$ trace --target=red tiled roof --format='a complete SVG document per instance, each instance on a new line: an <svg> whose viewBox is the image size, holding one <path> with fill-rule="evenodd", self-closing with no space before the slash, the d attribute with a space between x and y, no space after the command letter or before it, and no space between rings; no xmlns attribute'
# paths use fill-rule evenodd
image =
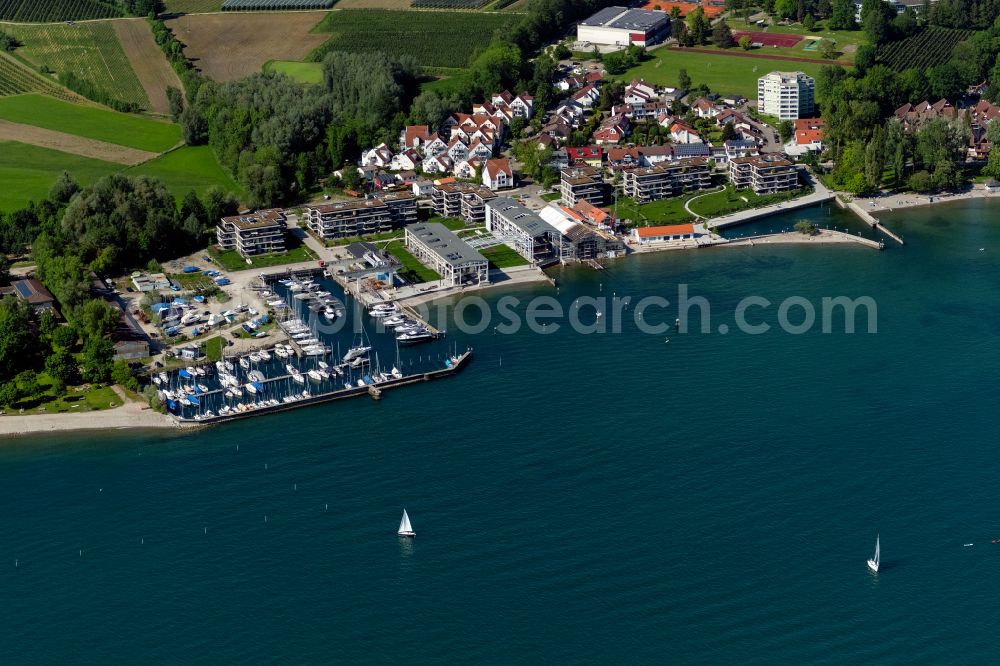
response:
<svg viewBox="0 0 1000 666"><path fill-rule="evenodd" d="M689 234L694 234L694 229L693 224L684 224L650 227L642 227L637 229L638 237L645 238L663 236Z"/></svg>

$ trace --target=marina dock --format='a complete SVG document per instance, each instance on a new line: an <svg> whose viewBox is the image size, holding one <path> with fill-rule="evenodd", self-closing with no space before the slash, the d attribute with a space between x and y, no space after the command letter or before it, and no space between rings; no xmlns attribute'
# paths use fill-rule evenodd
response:
<svg viewBox="0 0 1000 666"><path fill-rule="evenodd" d="M449 358L446 366L441 369L415 373L398 378L391 379L372 385L356 386L315 395L287 403L251 408L246 411L231 413L200 419L173 417L178 424L188 426L216 425L259 415L278 413L306 406L316 405L343 399L367 396L376 397L370 389L377 388L377 397L382 397L386 391L417 383L448 377L462 370L472 358L472 349L468 348L463 354ZM280 377L268 378L265 383L288 380L292 375L285 375ZM220 389L211 393L220 393Z"/></svg>
<svg viewBox="0 0 1000 666"><path fill-rule="evenodd" d="M865 210L854 201L845 203L838 198L834 199L840 208L849 210L865 222L870 225L872 229L876 230L895 241L901 245L905 244L902 238L887 228L875 217L870 212Z"/></svg>

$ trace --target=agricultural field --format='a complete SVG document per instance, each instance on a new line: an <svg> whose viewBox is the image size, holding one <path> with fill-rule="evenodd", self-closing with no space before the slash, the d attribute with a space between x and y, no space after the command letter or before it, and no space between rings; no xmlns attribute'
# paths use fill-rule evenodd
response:
<svg viewBox="0 0 1000 666"><path fill-rule="evenodd" d="M149 24L144 18L118 20L113 22L114 31L149 101L148 110L165 115L170 112L166 89L171 86L183 91L180 80L156 42Z"/></svg>
<svg viewBox="0 0 1000 666"><path fill-rule="evenodd" d="M426 9L475 10L483 7L494 0L412 0L411 5L413 8Z"/></svg>
<svg viewBox="0 0 1000 666"><path fill-rule="evenodd" d="M165 0L166 13L170 14L193 13L201 13L218 12L222 10L223 0Z"/></svg>
<svg viewBox="0 0 1000 666"><path fill-rule="evenodd" d="M355 9L378 9L405 10L410 8L412 0L339 0L336 5L336 9L340 10Z"/></svg>
<svg viewBox="0 0 1000 666"><path fill-rule="evenodd" d="M314 31L318 33L331 33L332 37L310 55L310 60L319 61L330 51L343 51L361 53L384 52L394 56L412 55L420 65L432 67L455 67L467 64L476 48L490 41L494 33L511 24L513 17L502 13L483 13L430 11L408 12L385 10L342 10L330 12Z"/></svg>
<svg viewBox="0 0 1000 666"><path fill-rule="evenodd" d="M264 72L271 72L282 73L301 83L308 84L318 84L323 82L322 67L320 63L276 60L264 64Z"/></svg>
<svg viewBox="0 0 1000 666"><path fill-rule="evenodd" d="M185 46L185 55L207 76L217 81L228 81L260 72L265 63L275 60L302 61L329 37L324 34L317 34L310 31L328 12L286 12L282 13L226 13L196 16L188 15L169 20L165 23Z"/></svg>
<svg viewBox="0 0 1000 666"><path fill-rule="evenodd" d="M157 153L150 152L66 133L0 119L0 141L14 141L73 154L79 156L125 165L135 165L157 157Z"/></svg>
<svg viewBox="0 0 1000 666"><path fill-rule="evenodd" d="M31 92L39 92L68 100L74 100L79 99L76 95L61 87L4 53L0 53L0 96L13 95Z"/></svg>
<svg viewBox="0 0 1000 666"><path fill-rule="evenodd" d="M176 125L133 115L120 113L89 105L75 104L36 94L0 98L0 119L43 128L160 154L181 142L180 128Z"/></svg>
<svg viewBox="0 0 1000 666"><path fill-rule="evenodd" d="M222 5L222 11L280 11L322 9L330 9L336 0L225 0Z"/></svg>
<svg viewBox="0 0 1000 666"><path fill-rule="evenodd" d="M62 171L68 171L82 185L88 185L121 169L121 165L78 156L63 152L11 141L0 141L0 182L4 183L0 190L0 211L9 211L24 208L31 200L38 201L45 197Z"/></svg>
<svg viewBox="0 0 1000 666"><path fill-rule="evenodd" d="M0 0L0 20L18 22L59 22L69 20L80 20L110 18L122 15L121 7L112 0Z"/></svg>
<svg viewBox="0 0 1000 666"><path fill-rule="evenodd" d="M110 22L89 22L76 24L18 25L5 26L4 30L14 35L23 45L16 50L17 57L22 58L37 68L45 66L61 78L70 73L109 98L127 104L134 104L141 108L149 108L149 100L126 55Z"/></svg>
<svg viewBox="0 0 1000 666"><path fill-rule="evenodd" d="M953 50L958 43L966 39L973 33L969 30L957 30L933 26L929 26L912 36L905 39L881 45L877 53L877 60L897 71L913 68L926 68L940 65L949 61Z"/></svg>
<svg viewBox="0 0 1000 666"><path fill-rule="evenodd" d="M129 169L126 173L134 175L142 175L159 179L175 197L179 199L192 189L201 196L210 188L217 187L226 192L231 192L240 197L244 196L242 190L220 164L210 146L184 146L160 156L150 161Z"/></svg>
<svg viewBox="0 0 1000 666"><path fill-rule="evenodd" d="M712 91L722 94L740 94L749 99L757 99L757 78L771 71L802 71L816 78L823 65L822 61L813 62L803 62L722 55L714 55L702 52L692 52L674 48L664 47L652 51L650 59L616 77L625 81L642 78L656 85L678 86L677 74L680 69L685 68L695 85L705 83Z"/></svg>

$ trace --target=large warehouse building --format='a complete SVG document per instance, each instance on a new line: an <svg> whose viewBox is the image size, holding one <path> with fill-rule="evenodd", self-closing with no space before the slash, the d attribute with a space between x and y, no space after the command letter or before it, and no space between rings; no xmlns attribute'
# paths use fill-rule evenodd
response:
<svg viewBox="0 0 1000 666"><path fill-rule="evenodd" d="M577 41L600 45L608 45L625 47L632 44L644 46L658 42L669 34L670 24L669 16L666 12L641 9L631 9L613 5L598 12L577 25Z"/></svg>

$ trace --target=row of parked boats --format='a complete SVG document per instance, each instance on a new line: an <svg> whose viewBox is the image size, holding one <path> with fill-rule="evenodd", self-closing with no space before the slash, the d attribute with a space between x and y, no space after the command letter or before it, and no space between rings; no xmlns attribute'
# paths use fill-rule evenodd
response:
<svg viewBox="0 0 1000 666"><path fill-rule="evenodd" d="M278 281L288 289L293 300L308 302L308 308L312 313L322 314L329 322L345 315L346 310L343 302L328 291L323 290L321 285L311 278L297 279L291 278ZM268 305L276 308L287 307L288 303L268 290L260 294L265 297Z"/></svg>
<svg viewBox="0 0 1000 666"><path fill-rule="evenodd" d="M369 310L369 315L378 320L384 327L393 331L396 339L400 344L407 345L433 340L436 336L423 324L407 316L393 303L385 303L372 306Z"/></svg>
<svg viewBox="0 0 1000 666"><path fill-rule="evenodd" d="M292 318L279 323L279 325L289 337L292 340L297 344L305 355L310 356L324 356L331 351L330 347L322 342L314 331L300 319ZM289 353L293 353L291 346L286 346Z"/></svg>

